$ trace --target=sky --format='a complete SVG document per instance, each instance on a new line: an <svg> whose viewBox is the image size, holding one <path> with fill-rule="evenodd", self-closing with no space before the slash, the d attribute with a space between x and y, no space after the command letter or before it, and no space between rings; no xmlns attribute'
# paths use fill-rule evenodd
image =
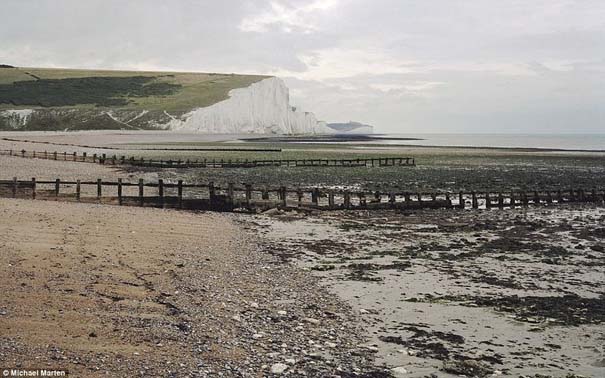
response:
<svg viewBox="0 0 605 378"><path fill-rule="evenodd" d="M357 121L374 125L377 132L392 133L605 133L605 1L601 0L186 0L2 0L0 19L0 63L31 67L57 67L252 73L279 76L288 84L292 104L329 122Z"/></svg>

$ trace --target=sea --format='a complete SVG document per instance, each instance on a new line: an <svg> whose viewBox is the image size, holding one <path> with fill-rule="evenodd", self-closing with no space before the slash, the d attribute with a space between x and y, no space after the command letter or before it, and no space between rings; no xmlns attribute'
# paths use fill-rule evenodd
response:
<svg viewBox="0 0 605 378"><path fill-rule="evenodd" d="M605 134L377 134L371 136L377 138L371 143L378 143L388 145L406 145L439 146L484 147L517 148L535 148L544 149L569 150L605 151ZM417 138L413 140L405 140L405 138Z"/></svg>

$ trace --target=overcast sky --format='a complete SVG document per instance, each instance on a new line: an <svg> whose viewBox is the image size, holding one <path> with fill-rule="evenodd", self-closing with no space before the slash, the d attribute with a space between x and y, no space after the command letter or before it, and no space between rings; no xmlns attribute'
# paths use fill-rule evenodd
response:
<svg viewBox="0 0 605 378"><path fill-rule="evenodd" d="M273 0L0 0L0 63L24 66L198 71L272 74L283 78L291 89L291 102L301 109L313 112L321 119L333 122L353 120L373 124L380 132L514 132L531 133L554 132L605 132L605 1L599 0Z"/></svg>

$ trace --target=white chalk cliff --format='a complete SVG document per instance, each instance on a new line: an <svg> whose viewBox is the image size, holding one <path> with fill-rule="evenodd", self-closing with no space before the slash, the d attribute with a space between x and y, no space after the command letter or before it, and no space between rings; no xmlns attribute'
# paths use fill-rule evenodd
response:
<svg viewBox="0 0 605 378"><path fill-rule="evenodd" d="M327 128L325 122L318 121L313 113L298 111L290 105L288 88L281 79L271 77L252 84L248 87L231 90L228 99L207 107L195 109L179 117L174 117L166 124L157 125L172 130L192 131L204 133L255 133L304 134L311 134L334 133L332 129Z"/></svg>
<svg viewBox="0 0 605 378"><path fill-rule="evenodd" d="M289 104L289 92L283 81L272 76L245 87L231 90L227 99L206 107L200 107L176 114L171 114L164 110L135 110L127 108L87 108L83 109L66 107L4 110L0 112L0 130L74 130L83 129L87 130L98 129L157 129L218 134L324 134L335 133L334 129L328 128L325 122L318 121L313 113L298 111Z"/></svg>

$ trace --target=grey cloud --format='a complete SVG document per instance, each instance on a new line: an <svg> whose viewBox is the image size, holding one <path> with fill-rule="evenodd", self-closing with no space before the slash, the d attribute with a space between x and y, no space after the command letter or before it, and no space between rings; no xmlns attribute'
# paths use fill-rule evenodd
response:
<svg viewBox="0 0 605 378"><path fill-rule="evenodd" d="M605 71L605 4L596 0L538 0L534 1L432 0L332 0L328 3L314 0L180 0L176 1L144 0L4 0L1 5L0 40L0 62L25 66L57 66L83 68L156 69L281 74L291 86L293 103L329 121L356 120L376 125L378 130L389 132L435 131L440 132L552 132L602 132L604 128Z"/></svg>

